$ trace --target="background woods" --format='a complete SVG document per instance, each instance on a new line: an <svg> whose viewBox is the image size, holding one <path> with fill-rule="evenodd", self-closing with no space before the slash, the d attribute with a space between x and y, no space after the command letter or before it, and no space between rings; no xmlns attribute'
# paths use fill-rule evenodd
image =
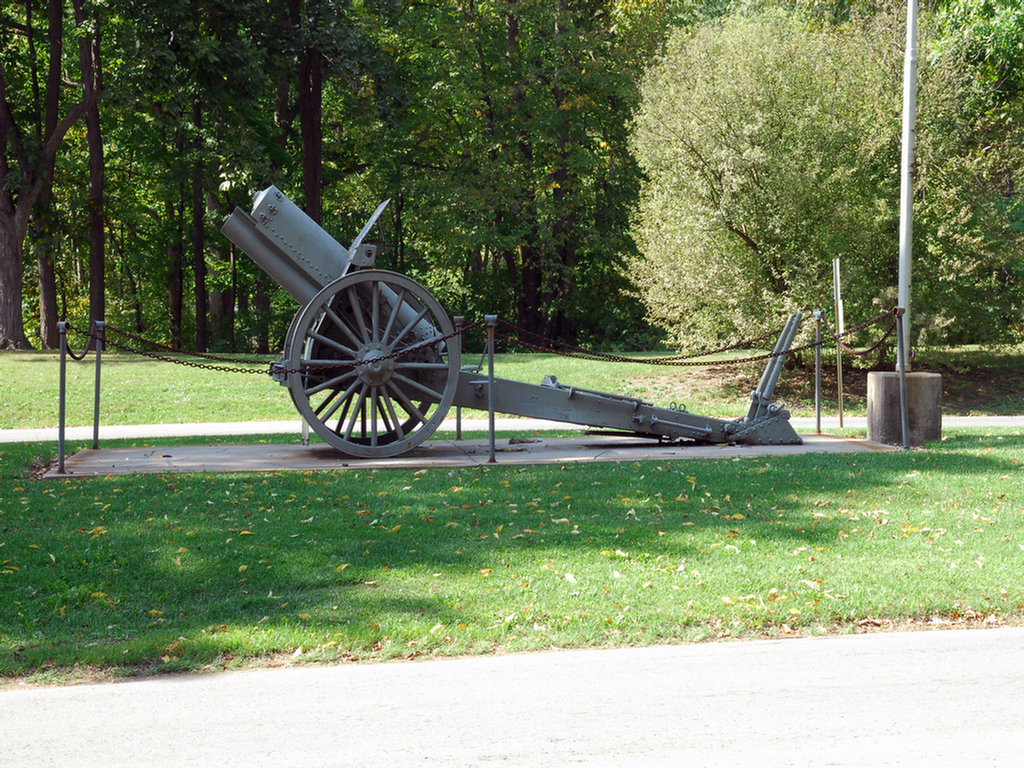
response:
<svg viewBox="0 0 1024 768"><path fill-rule="evenodd" d="M0 347L55 346L58 318L83 327L96 318L184 349L274 352L294 311L289 298L219 234L218 227L234 205L249 206L252 191L276 183L342 242L349 242L381 198L392 199L378 232L379 264L424 282L453 315L498 312L533 333L591 343L639 346L665 333L677 343L750 334L794 307L829 306L831 258L843 257L848 313L869 316L894 303L900 84L904 10L899 3L693 0L442 0L432 3L397 0L10 0L0 6ZM1022 330L1021 74L1024 13L1008 0L926 2L921 45L915 310L926 341L981 342L1019 339Z"/></svg>

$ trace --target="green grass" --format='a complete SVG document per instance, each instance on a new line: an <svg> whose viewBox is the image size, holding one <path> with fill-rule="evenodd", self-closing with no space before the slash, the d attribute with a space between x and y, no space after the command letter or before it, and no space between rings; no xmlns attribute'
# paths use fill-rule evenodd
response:
<svg viewBox="0 0 1024 768"><path fill-rule="evenodd" d="M180 365L115 352L103 354L100 424L130 424L284 420L298 418L287 392L265 374L270 357L252 374L232 373ZM744 414L763 367L760 363L721 367L671 367L590 361L542 354L505 354L496 356L496 374L500 377L537 384L548 374L556 375L564 384L642 398L659 405L681 403L696 414L734 418ZM917 369L941 371L944 385L943 405L945 414L1024 414L1024 355L1021 348L994 349L932 350L922 352ZM0 418L0 429L56 426L58 419L59 363L54 352L0 352L0 402L5 403ZM91 425L93 412L94 356L83 362L69 361L67 371L67 424ZM813 416L814 369L785 369L776 394L795 415ZM847 415L864 415L867 372L851 369L844 374L844 410ZM837 403L834 364L824 366L823 407L825 415L836 414ZM479 356L466 354L463 362L478 363Z"/></svg>
<svg viewBox="0 0 1024 768"><path fill-rule="evenodd" d="M1017 623L1024 614L1024 484L1020 467L1024 433L1007 430L953 432L922 451L750 459L522 467L122 477L32 481L27 468L52 446L0 445L0 675L46 681L229 667L284 658L308 663L573 647L605 647L803 632L853 631L863 622L989 619Z"/></svg>

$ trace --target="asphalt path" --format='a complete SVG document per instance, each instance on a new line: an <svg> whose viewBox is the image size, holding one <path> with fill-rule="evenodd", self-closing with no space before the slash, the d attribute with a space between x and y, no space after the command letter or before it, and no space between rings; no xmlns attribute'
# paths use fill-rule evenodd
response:
<svg viewBox="0 0 1024 768"><path fill-rule="evenodd" d="M8 688L0 691L0 762L5 768L217 766L221 768L285 768L455 766L520 766L535 768L574 766L858 766L1015 766L1024 745L1024 628L893 633L598 651L570 651L443 660L269 670L158 678L143 681L58 688Z"/></svg>

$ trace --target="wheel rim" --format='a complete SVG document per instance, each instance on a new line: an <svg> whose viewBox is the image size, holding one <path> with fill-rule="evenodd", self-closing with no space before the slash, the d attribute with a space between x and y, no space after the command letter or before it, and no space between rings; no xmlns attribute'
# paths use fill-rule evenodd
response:
<svg viewBox="0 0 1024 768"><path fill-rule="evenodd" d="M310 426L327 443L351 456L382 457L395 456L422 443L443 420L454 397L459 365L458 345L449 343L454 328L442 307L420 284L400 274L378 270L366 270L344 276L325 287L296 316L286 348L287 385L297 409Z"/></svg>

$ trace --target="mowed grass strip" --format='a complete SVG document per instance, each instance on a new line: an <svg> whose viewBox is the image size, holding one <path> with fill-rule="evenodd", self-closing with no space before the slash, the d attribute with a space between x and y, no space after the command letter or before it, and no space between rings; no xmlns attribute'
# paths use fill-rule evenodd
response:
<svg viewBox="0 0 1024 768"><path fill-rule="evenodd" d="M0 445L0 675L53 682L83 674L122 675L228 667L279 660L330 662L575 647L602 647L797 633L854 631L861 626L901 620L1018 622L1024 614L1024 490L1020 464L1024 440L1020 429L951 432L943 442L912 452L527 467L119 477L88 480L31 481L25 472L41 446Z"/></svg>
<svg viewBox="0 0 1024 768"><path fill-rule="evenodd" d="M100 423L104 425L288 420L299 419L286 389L273 382L267 374L272 356L248 356L257 362L247 367L229 361L228 366L251 368L252 374L229 372L154 360L137 355L109 351L102 356ZM548 354L497 354L496 376L538 385L547 375L554 375L564 384L635 397L663 406L675 402L698 414L732 418L746 414L750 395L765 367L763 362L702 367L675 367L575 359ZM918 369L942 372L944 385L943 406L945 414L1016 414L1024 412L1024 357L1020 346L988 349L919 350ZM58 421L59 357L53 352L6 352L0 352L4 371L0 379L0 429L53 427ZM93 413L94 356L90 354L84 362L67 361L67 424L91 425ZM814 366L800 368L787 368L780 378L776 396L795 416L814 415ZM849 415L865 414L866 370L847 370L844 374L844 411ZM823 409L826 416L838 413L834 359L824 361ZM216 364L189 356L176 356L179 363ZM465 364L479 363L480 354L463 354ZM630 358L658 357L649 353L629 353ZM744 356L750 351L737 351L729 354ZM805 352L805 364L813 358Z"/></svg>

